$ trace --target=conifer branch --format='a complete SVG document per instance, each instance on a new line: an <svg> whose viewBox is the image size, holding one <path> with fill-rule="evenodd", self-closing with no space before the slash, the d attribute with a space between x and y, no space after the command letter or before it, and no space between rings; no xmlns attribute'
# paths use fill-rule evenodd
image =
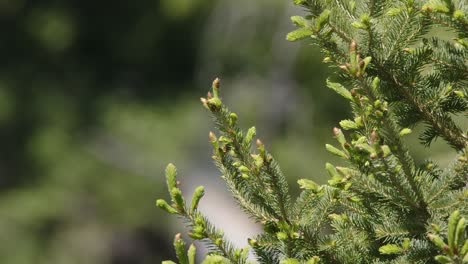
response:
<svg viewBox="0 0 468 264"><path fill-rule="evenodd" d="M352 38L335 26L331 24L329 24L329 26L335 34L345 41L346 42L351 44Z"/></svg>
<svg viewBox="0 0 468 264"><path fill-rule="evenodd" d="M428 109L426 105L420 102L406 87L411 87L412 85L408 84L404 84L397 79L395 75L390 75L389 71L384 71L382 66L377 65L381 71L386 72L385 76L387 81L390 81L397 90L403 95L407 102L416 108L425 121L433 127L439 134L443 138L459 151L463 150L467 145L468 139L463 133L460 128L458 128L453 120L447 115L439 114L434 110ZM440 120L437 116L444 116L444 123L441 123Z"/></svg>
<svg viewBox="0 0 468 264"><path fill-rule="evenodd" d="M327 81L327 85L351 103L353 118L340 121L341 129L336 128L332 131L340 146L325 144L328 152L345 160L347 166L337 166L327 163L325 167L330 177L327 185L319 185L308 178L297 181L303 191L292 203L286 179L276 162L259 140L256 150L252 152L252 143L256 135L254 127L245 132L237 126L237 116L224 106L219 96L219 79L213 83L213 90L201 101L213 115L221 136L210 133L215 162L235 199L248 215L263 225L265 232L248 241L260 263L277 264L358 263L460 263L463 259L468 260L468 243L465 230L468 211L468 167L467 136L450 115L468 111L466 59L468 55L466 6L453 0L403 1L389 1L293 0L308 10L310 17L293 16L292 21L300 28L287 35L289 40L309 39L322 48L326 56L323 62L332 62L340 71L341 84ZM245 261L247 252L232 248L196 209L200 196L192 202L192 209L186 208L184 200L174 178L169 177L167 181L173 204L158 200L158 206L170 213L186 216L191 224L193 238L209 240L213 251L235 263ZM402 138L411 133L414 126L422 120L429 128L419 136L423 144L428 145L437 137L441 137L460 154L452 167L441 169L433 162L417 163ZM429 40L423 37L435 23L442 23L457 32L458 37L453 44L436 36ZM451 213L449 224L444 223ZM178 256L183 256L179 247Z"/></svg>
<svg viewBox="0 0 468 264"><path fill-rule="evenodd" d="M351 21L352 21L356 20L356 16L355 18L354 15L346 8L344 3L340 0L334 0L336 4L337 8L338 6L340 10L348 16Z"/></svg>
<svg viewBox="0 0 468 264"><path fill-rule="evenodd" d="M289 218L289 213L288 213L290 205L290 201L289 192L287 184L285 177L280 170L277 163L273 159L270 154L266 154L265 165L265 171L271 181L270 183L277 200L278 200L278 204L280 211L281 218L278 219L286 222L290 224L291 222Z"/></svg>

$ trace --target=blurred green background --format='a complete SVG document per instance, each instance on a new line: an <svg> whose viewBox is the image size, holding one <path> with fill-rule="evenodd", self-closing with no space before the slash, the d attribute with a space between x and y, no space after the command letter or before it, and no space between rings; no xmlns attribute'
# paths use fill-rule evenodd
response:
<svg viewBox="0 0 468 264"><path fill-rule="evenodd" d="M258 231L255 226L247 228L243 214L228 197L218 173L210 160L211 153L207 139L208 131L213 129L210 118L197 99L205 95L213 79L219 76L223 79L222 93L229 106L240 115L240 124L245 128L256 125L258 134L277 157L290 180L293 190L297 192L296 179L308 177L324 183L327 175L322 168L325 161L335 161L324 149L325 142L332 143L331 129L340 120L350 116L345 102L324 87L325 78L331 71L323 65L318 50L307 43L299 44L285 41L285 34L293 29L288 16L303 12L286 0L137 0L133 1L47 0L0 0L0 181L0 262L5 264L140 263L156 263L173 257L172 240L174 234L183 230L183 224L154 207L155 198L167 198L163 175L166 164L173 161L178 167L183 188L189 196L196 184L206 184L208 195L202 202L202 208L241 245L246 245L246 235L238 230Z"/></svg>

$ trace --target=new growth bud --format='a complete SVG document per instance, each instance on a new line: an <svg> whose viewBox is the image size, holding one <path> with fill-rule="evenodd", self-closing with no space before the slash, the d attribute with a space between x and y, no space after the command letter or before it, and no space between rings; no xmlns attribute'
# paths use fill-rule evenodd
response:
<svg viewBox="0 0 468 264"><path fill-rule="evenodd" d="M332 154L345 159L348 159L347 155L344 152L329 144L326 144L326 150Z"/></svg>
<svg viewBox="0 0 468 264"><path fill-rule="evenodd" d="M447 246L443 240L439 236L432 234L428 234L429 241L430 239L436 246L442 250L446 249L447 247Z"/></svg>
<svg viewBox="0 0 468 264"><path fill-rule="evenodd" d="M319 185L313 181L311 180L305 179L301 179L297 181L301 189L311 190L312 191L317 192L321 189Z"/></svg>
<svg viewBox="0 0 468 264"><path fill-rule="evenodd" d="M256 140L257 149L259 150L260 154L261 157L264 158L265 158L265 148L263 142L259 139Z"/></svg>
<svg viewBox="0 0 468 264"><path fill-rule="evenodd" d="M251 171L245 166L240 166L239 168L240 172L245 173L247 173Z"/></svg>
<svg viewBox="0 0 468 264"><path fill-rule="evenodd" d="M315 256L313 257L306 262L306 264L318 264L320 262L320 258L317 256Z"/></svg>
<svg viewBox="0 0 468 264"><path fill-rule="evenodd" d="M166 201L162 199L158 199L156 202L157 207L161 208L162 209L171 214L177 214L178 212L175 208L171 207Z"/></svg>
<svg viewBox="0 0 468 264"><path fill-rule="evenodd" d="M180 212L184 212L185 210L185 201L183 197L182 192L179 188L173 188L170 194L171 194L173 201Z"/></svg>
<svg viewBox="0 0 468 264"><path fill-rule="evenodd" d="M343 133L340 128L335 127L334 126L333 131L334 136L341 145L344 146L345 142L346 144L346 139Z"/></svg>
<svg viewBox="0 0 468 264"><path fill-rule="evenodd" d="M170 192L171 192L173 188L176 188L177 186L177 180L176 178L177 174L177 170L175 166L171 163L169 164L168 164L165 171L166 181L169 193Z"/></svg>
<svg viewBox="0 0 468 264"><path fill-rule="evenodd" d="M254 239L250 239L249 237L248 242L248 244L253 248L257 247L258 245L258 241Z"/></svg>
<svg viewBox="0 0 468 264"><path fill-rule="evenodd" d="M279 232L276 234L278 239L282 241L286 241L288 239L288 235L284 232Z"/></svg>
<svg viewBox="0 0 468 264"><path fill-rule="evenodd" d="M200 187L197 187L193 195L192 201L191 210L194 211L198 209L198 206L201 199L204 195L205 194L205 190L203 186L198 186Z"/></svg>
<svg viewBox="0 0 468 264"><path fill-rule="evenodd" d="M207 106L210 111L215 112L219 111L221 109L222 105L222 101L217 97L210 98L212 99L207 100Z"/></svg>
<svg viewBox="0 0 468 264"><path fill-rule="evenodd" d="M399 133L400 137L403 137L412 133L412 130L409 128L406 128L402 129Z"/></svg>
<svg viewBox="0 0 468 264"><path fill-rule="evenodd" d="M189 264L193 264L197 263L195 262L196 258L196 246L195 248L194 244L191 244L187 253Z"/></svg>
<svg viewBox="0 0 468 264"><path fill-rule="evenodd" d="M247 132L247 133L245 137L245 143L249 145L250 145L253 139L256 135L256 129L255 127L251 127Z"/></svg>
<svg viewBox="0 0 468 264"><path fill-rule="evenodd" d="M229 116L230 120L228 121L230 121L230 125L233 126L237 123L238 117L236 113L231 113Z"/></svg>
<svg viewBox="0 0 468 264"><path fill-rule="evenodd" d="M209 134L209 141L212 143L217 142L217 138L215 134L216 133L214 133L210 131Z"/></svg>
<svg viewBox="0 0 468 264"><path fill-rule="evenodd" d="M180 263L188 263L188 257L186 253L186 245L185 241L181 238L181 234L179 233L177 234L176 235L174 241L174 246L176 253L178 260L179 258Z"/></svg>
<svg viewBox="0 0 468 264"><path fill-rule="evenodd" d="M221 79L217 78L213 81L213 88L215 89L219 89L220 87L220 80Z"/></svg>
<svg viewBox="0 0 468 264"><path fill-rule="evenodd" d="M213 82L212 86L214 97L217 98L219 97L220 79L218 78L216 78Z"/></svg>

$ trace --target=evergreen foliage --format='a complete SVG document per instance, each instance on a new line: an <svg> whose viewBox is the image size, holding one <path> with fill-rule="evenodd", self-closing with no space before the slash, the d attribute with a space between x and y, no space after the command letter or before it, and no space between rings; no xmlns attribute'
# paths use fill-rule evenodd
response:
<svg viewBox="0 0 468 264"><path fill-rule="evenodd" d="M248 241L259 263L468 263L468 245L466 225L468 210L468 171L467 134L454 118L458 113L467 116L468 104L467 78L468 34L468 6L464 0L395 0L391 1L293 0L308 12L307 17L293 16L292 21L299 28L286 36L288 40L310 39L322 48L326 62L339 71L339 81L327 81L328 87L346 99L352 105L353 119L341 120L340 127L332 130L338 146L326 144L327 151L346 161L347 166L337 166L327 163L325 167L330 177L327 185L320 185L309 179L303 179L298 182L303 191L296 200L290 196L285 178L278 164L259 139L255 140L256 132L254 127L245 132L237 126L237 115L226 108L219 95L219 80L214 80L212 93L201 99L204 106L212 113L220 135L211 132L209 137L214 149L213 158L234 197L245 212L264 227L264 233ZM187 207L175 177L175 166L169 165L166 174L172 205L160 199L156 204L167 212L185 217L191 230L190 235L193 239L206 241L211 253L204 263L247 263L248 249L236 249L228 241L196 208L204 192L202 187L196 188L191 207ZM428 146L439 136L457 152L457 157L449 168L441 168L434 162L416 163L403 139L420 122L426 127L419 137L422 144ZM177 235L175 245L180 264L188 264L193 253L185 253L185 244ZM453 33L453 39L445 39L429 33L437 26Z"/></svg>

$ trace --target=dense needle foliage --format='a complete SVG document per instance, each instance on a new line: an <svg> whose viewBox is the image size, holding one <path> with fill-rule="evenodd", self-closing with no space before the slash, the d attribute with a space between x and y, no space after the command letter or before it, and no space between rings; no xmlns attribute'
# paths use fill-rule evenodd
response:
<svg viewBox="0 0 468 264"><path fill-rule="evenodd" d="M305 39L319 46L325 55L324 62L335 68L339 74L338 81L328 81L328 86L350 102L354 119L341 120L340 127L332 129L337 145L325 145L329 152L345 160L347 166L337 166L327 163L325 167L330 176L328 184L320 185L309 179L303 179L298 182L303 191L296 199L290 196L286 180L278 164L256 135L255 127L242 131L237 124L237 115L226 108L219 95L219 80L215 80L212 91L200 101L212 113L220 135L211 132L209 137L214 149L213 158L234 197L240 206L251 218L264 227L264 233L248 240L258 263L468 263L468 244L465 218L468 212L468 191L467 187L468 167L466 121L468 106L467 78L468 34L468 4L462 0L378 0L355 1L333 0L293 0L307 11L307 17L295 16L291 19L298 28L286 37L291 41ZM197 208L204 193L203 186L196 189L191 204L187 205L177 183L175 166L169 165L166 172L167 183L173 204L158 199L157 206L171 213L184 217L189 224L191 238L206 241L211 252L204 263L247 263L248 249L235 249L222 232L214 227ZM441 138L458 153L450 167L444 168L429 160L421 164L415 162L403 138L418 124L422 124L425 128L419 136L421 143L428 147L437 138ZM184 241L177 235L174 243L180 263L186 264L195 262L195 249L192 245L187 253ZM453 38L445 39L430 32L437 27L450 32Z"/></svg>

